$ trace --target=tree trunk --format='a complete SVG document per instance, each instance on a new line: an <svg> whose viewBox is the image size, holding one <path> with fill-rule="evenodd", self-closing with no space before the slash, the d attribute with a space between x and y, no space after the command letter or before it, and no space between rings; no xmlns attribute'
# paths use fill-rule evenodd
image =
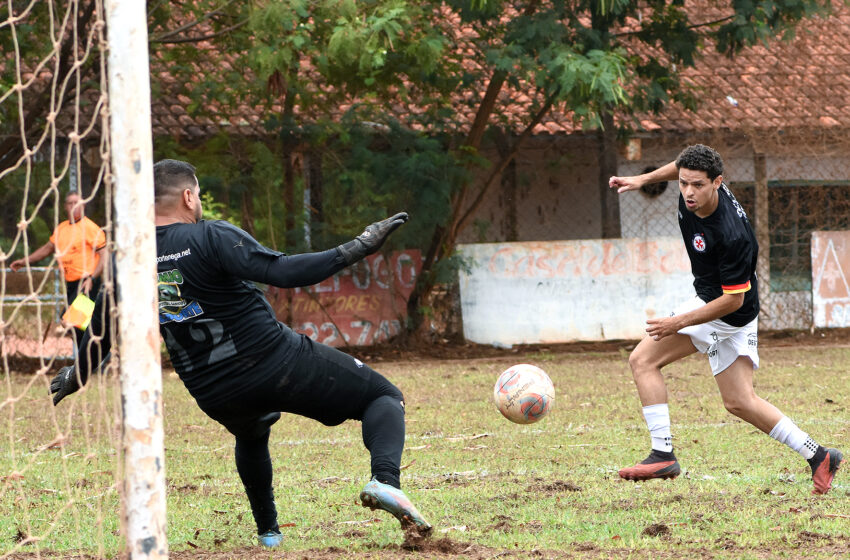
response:
<svg viewBox="0 0 850 560"><path fill-rule="evenodd" d="M241 193L241 219L240 224L242 229L249 233L252 237L256 237L255 230L255 223L254 204L253 193L248 189L243 189Z"/></svg>
<svg viewBox="0 0 850 560"><path fill-rule="evenodd" d="M421 326L423 317L420 307L426 302L436 283L436 276L434 266L436 262L453 254L458 236L468 223L471 217L481 204L490 188L513 160L532 132L550 110L555 98L554 93L544 103L517 139L513 142L507 155L495 166L472 202L464 209L462 205L464 192L467 187L462 187L460 194L453 202L450 218L446 227L437 227L423 262L422 269L409 298L407 307L411 330L416 330Z"/></svg>
<svg viewBox="0 0 850 560"><path fill-rule="evenodd" d="M318 150L313 149L304 154L304 165L305 184L309 191L309 196L305 198L308 205L309 217L309 229L311 241L311 248L325 248L325 233L323 229L324 218L323 203L323 186L322 153Z"/></svg>
<svg viewBox="0 0 850 560"><path fill-rule="evenodd" d="M620 219L619 196L615 189L609 188L608 181L611 176L617 175L618 155L616 132L613 114L606 111L602 116L603 128L597 132L598 144L598 161L599 177L598 181L601 216L601 233L603 239L621 238L621 224Z"/></svg>
<svg viewBox="0 0 850 560"><path fill-rule="evenodd" d="M505 225L503 232L505 241L513 242L519 240L518 227L517 194L517 168L515 158L511 158L511 160L501 177L502 199L504 203L505 213ZM511 143L511 136L499 130L494 136L496 145L501 158L507 158L510 153Z"/></svg>

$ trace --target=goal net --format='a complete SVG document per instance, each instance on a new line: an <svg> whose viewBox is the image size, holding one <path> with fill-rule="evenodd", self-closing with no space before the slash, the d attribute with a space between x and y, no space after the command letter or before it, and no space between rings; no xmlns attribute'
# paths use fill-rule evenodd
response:
<svg viewBox="0 0 850 560"><path fill-rule="evenodd" d="M54 406L49 383L63 366L73 366L86 324L67 312L80 292L94 299L99 290L105 302L101 319L126 339L120 318L128 313L117 294L125 265L113 257L122 232L120 204L116 204L116 192L133 188L121 182L112 147L118 145L109 130L121 117L121 103L110 107L110 59L120 47L107 37L107 28L117 29L110 0L64 0L50 1L4 2L0 7L0 213L0 346L3 384L0 411L3 424L0 457L0 557L81 551L103 558L127 549L139 535L133 524L132 472L134 448L127 442L127 394L120 356L127 353L123 340L107 355L97 335L88 341L98 358L83 389ZM161 420L149 423L160 430L149 439L161 448ZM145 554L167 553L164 538ZM154 490L161 486L162 472L154 475Z"/></svg>

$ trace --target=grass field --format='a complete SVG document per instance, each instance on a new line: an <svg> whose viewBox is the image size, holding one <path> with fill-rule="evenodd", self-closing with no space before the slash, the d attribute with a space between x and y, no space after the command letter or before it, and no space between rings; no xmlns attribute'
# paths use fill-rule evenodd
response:
<svg viewBox="0 0 850 560"><path fill-rule="evenodd" d="M649 440L627 364L627 350L593 353L516 353L488 359L388 362L373 365L405 391L408 427L402 483L407 492L436 528L433 540L420 551L405 551L397 522L387 514L360 508L355 500L370 470L357 422L330 429L300 417L286 416L273 428L271 442L280 523L286 538L285 547L270 553L252 546L254 524L233 463L232 437L201 413L173 373L165 375L166 470L168 493L168 538L172 557L423 558L850 558L850 468L840 472L829 496L812 496L809 468L800 456L726 413L704 358L697 356L666 368L677 454L684 473L678 479L637 484L620 480L615 471L646 456ZM15 557L116 556L123 545L118 526L119 498L114 475L121 467L113 448L118 437L113 379L100 377L82 394L68 398L54 411L47 397L47 377L12 374L3 380L8 395L1 409L5 432L0 449L0 555ZM757 393L774 403L821 443L850 451L850 349L842 347L794 348L762 348L762 368L757 374ZM551 375L558 395L551 416L533 426L514 425L502 418L491 403L492 386L501 370L519 361L537 364Z"/></svg>

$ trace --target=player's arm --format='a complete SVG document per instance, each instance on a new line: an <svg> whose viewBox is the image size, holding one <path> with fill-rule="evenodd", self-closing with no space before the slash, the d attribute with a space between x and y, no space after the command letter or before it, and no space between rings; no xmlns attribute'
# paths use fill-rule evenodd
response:
<svg viewBox="0 0 850 560"><path fill-rule="evenodd" d="M678 180L678 169L673 161L655 170L641 175L624 177L612 176L609 180L609 188L616 188L618 193L622 193L633 190L637 190L645 185L665 181Z"/></svg>
<svg viewBox="0 0 850 560"><path fill-rule="evenodd" d="M50 241L49 241L37 249L29 255L21 259L17 259L10 264L10 268L14 271L17 271L29 263L36 262L54 253L55 249L55 245Z"/></svg>
<svg viewBox="0 0 850 560"><path fill-rule="evenodd" d="M97 278L101 276L106 258L105 246L104 246L94 250L98 257L98 262L91 274L81 279L80 288L88 295L93 285L93 278Z"/></svg>
<svg viewBox="0 0 850 560"><path fill-rule="evenodd" d="M262 246L247 233L234 226L224 223L212 226L211 241L222 266L230 275L283 288L303 287L319 283L348 266L378 251L390 234L407 220L407 213L399 213L385 220L371 224L361 234L351 241L330 250L288 256Z"/></svg>
<svg viewBox="0 0 850 560"><path fill-rule="evenodd" d="M751 284L753 254L754 248L748 237L742 236L720 244L719 249L719 272L722 294L717 298L690 312L661 319L654 319L647 321L647 333L657 339L673 334L688 326L705 323L725 316L736 311L743 305L746 293L753 288Z"/></svg>
<svg viewBox="0 0 850 560"><path fill-rule="evenodd" d="M53 396L53 402L55 406L66 396L73 393L86 384L90 373L100 365L107 361L109 352L111 348L111 332L109 328L109 319L106 313L104 296L104 292L102 289L98 294L95 302L95 306L90 325L83 336L76 364L61 368L50 384L50 392Z"/></svg>
<svg viewBox="0 0 850 560"><path fill-rule="evenodd" d="M647 327L646 331L649 336L657 340L676 333L683 328L694 325L701 324L720 318L736 311L743 305L745 292L737 293L724 293L719 297L694 310L678 315L647 320Z"/></svg>

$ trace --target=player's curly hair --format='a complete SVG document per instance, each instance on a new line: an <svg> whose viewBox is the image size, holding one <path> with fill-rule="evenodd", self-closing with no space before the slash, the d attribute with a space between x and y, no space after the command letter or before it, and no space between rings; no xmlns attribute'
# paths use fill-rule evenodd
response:
<svg viewBox="0 0 850 560"><path fill-rule="evenodd" d="M723 174L723 162L720 154L710 147L702 144L696 144L687 147L678 156L675 163L677 169L685 168L690 170L705 171L709 179L713 181L717 177Z"/></svg>

